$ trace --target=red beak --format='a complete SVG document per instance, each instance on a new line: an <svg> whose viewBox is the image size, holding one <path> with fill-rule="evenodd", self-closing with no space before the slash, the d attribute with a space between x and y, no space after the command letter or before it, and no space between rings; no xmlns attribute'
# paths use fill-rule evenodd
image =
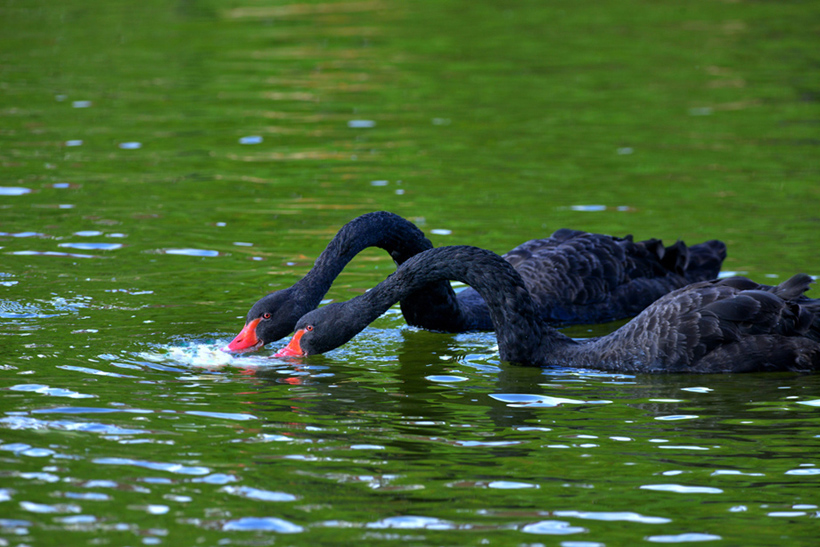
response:
<svg viewBox="0 0 820 547"><path fill-rule="evenodd" d="M240 353L254 351L262 347L265 344L257 338L255 330L261 319L257 318L247 323L241 331L223 351L236 353Z"/></svg>
<svg viewBox="0 0 820 547"><path fill-rule="evenodd" d="M299 356L303 356L307 354L301 349L300 340L306 331L303 329L299 329L295 334L287 346L279 350L273 357Z"/></svg>

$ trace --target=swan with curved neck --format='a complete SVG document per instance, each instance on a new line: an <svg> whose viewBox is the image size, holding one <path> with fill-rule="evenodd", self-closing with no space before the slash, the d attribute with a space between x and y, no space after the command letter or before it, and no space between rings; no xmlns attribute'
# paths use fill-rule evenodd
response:
<svg viewBox="0 0 820 547"><path fill-rule="evenodd" d="M463 281L476 289L488 305L496 331L501 360L527 365L553 365L626 372L738 372L780 370L812 370L820 368L820 301L802 296L812 282L811 276L800 274L775 287L759 285L745 278L732 278L692 284L662 297L627 324L607 336L579 341L565 336L540 319L534 302L522 278L510 264L494 253L473 247L455 246L428 250L409 259L384 281L363 295L343 303L333 303L308 313L298 321L294 338L275 356L306 355L326 352L348 341L396 302L425 284L442 279Z"/></svg>
<svg viewBox="0 0 820 547"><path fill-rule="evenodd" d="M716 277L726 255L725 244L716 240L689 247L680 242L665 248L660 240L634 242L630 236L623 238L563 229L548 238L528 241L503 256L520 273L534 300L538 316L552 324L597 323L633 316L665 293L692 282ZM373 246L386 250L398 265L434 246L415 225L400 216L384 211L362 215L345 225L327 246L306 276L291 287L268 294L253 305L247 315L245 326L225 350L235 352L252 351L292 333L297 320L307 312L316 308L344 266L365 248ZM402 312L409 325L431 330L449 332L462 332L494 329L489 307L474 289L468 288L456 294L446 280L436 280L404 295L401 301Z"/></svg>

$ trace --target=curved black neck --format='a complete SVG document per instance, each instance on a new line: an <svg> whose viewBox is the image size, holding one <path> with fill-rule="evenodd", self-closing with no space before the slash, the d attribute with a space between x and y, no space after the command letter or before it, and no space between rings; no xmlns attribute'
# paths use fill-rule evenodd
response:
<svg viewBox="0 0 820 547"><path fill-rule="evenodd" d="M369 247L378 247L387 251L393 258L399 264L416 254L432 248L432 244L415 225L401 217L392 213L381 211L366 214L356 218L341 228L317 259L312 269L297 284L301 293L316 301L310 303L315 308L330 288L333 282L343 269L359 252Z"/></svg>
<svg viewBox="0 0 820 547"><path fill-rule="evenodd" d="M296 293L302 296L304 309L308 310L316 308L340 272L359 252L368 247L378 247L387 251L398 266L419 253L433 248L432 244L418 227L400 216L386 211L365 214L352 220L341 229L318 258L309 273L294 286ZM432 330L467 330L471 320L461 306L450 284L444 278L402 296L402 311L408 324Z"/></svg>
<svg viewBox="0 0 820 547"><path fill-rule="evenodd" d="M538 318L533 301L521 277L509 263L495 253L474 247L454 246L429 250L406 261L396 272L370 291L351 301L356 307L362 322L367 325L387 310L392 305L423 286L442 280L454 280L466 283L478 291L488 305L498 339L500 355L503 360L525 364L542 364L544 355L548 353L557 342L570 339L547 326Z"/></svg>

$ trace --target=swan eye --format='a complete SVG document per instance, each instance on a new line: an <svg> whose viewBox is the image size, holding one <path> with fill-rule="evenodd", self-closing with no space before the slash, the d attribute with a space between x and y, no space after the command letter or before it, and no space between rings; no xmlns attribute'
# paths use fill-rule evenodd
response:
<svg viewBox="0 0 820 547"><path fill-rule="evenodd" d="M305 328L306 331L310 332L314 330L314 327L311 325L307 325Z"/></svg>
<svg viewBox="0 0 820 547"><path fill-rule="evenodd" d="M271 317L271 313L267 312L262 315L263 320L264 319L270 319Z"/></svg>

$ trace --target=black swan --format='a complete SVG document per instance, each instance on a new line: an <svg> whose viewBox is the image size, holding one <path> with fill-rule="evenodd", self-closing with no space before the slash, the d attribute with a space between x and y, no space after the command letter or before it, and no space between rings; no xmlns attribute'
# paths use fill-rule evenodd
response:
<svg viewBox="0 0 820 547"><path fill-rule="evenodd" d="M504 257L518 270L534 299L539 316L551 324L598 323L634 316L662 295L692 282L716 278L726 254L726 247L721 241L710 241L690 247L680 242L665 248L659 239L634 242L631 236L623 238L563 229L545 239L531 240L509 251ZM343 267L365 248L373 246L386 250L399 265L420 252L433 248L432 244L416 226L400 216L387 212L374 212L357 217L342 228L321 254L308 274L292 287L270 293L255 303L248 313L244 328L224 350L234 352L252 351L292 333L297 320L307 312L316 308ZM401 302L402 313L409 325L437 331L452 332L492 330L493 325L488 308L476 291L469 288L456 294L447 281L442 279L404 296Z"/></svg>
<svg viewBox="0 0 820 547"><path fill-rule="evenodd" d="M527 365L553 365L623 372L680 372L701 373L785 370L804 371L820 368L820 301L803 296L812 280L809 275L799 274L775 287L763 286L741 277L695 283L665 295L624 326L607 336L579 341L565 336L542 321L523 279L511 265L494 253L473 247L455 246L429 250L408 260L383 282L363 295L343 303L333 303L308 313L298 321L292 341L275 356L306 355L326 352L348 341L396 302L431 282L445 279L462 281L476 289L488 305L496 330L501 360Z"/></svg>

